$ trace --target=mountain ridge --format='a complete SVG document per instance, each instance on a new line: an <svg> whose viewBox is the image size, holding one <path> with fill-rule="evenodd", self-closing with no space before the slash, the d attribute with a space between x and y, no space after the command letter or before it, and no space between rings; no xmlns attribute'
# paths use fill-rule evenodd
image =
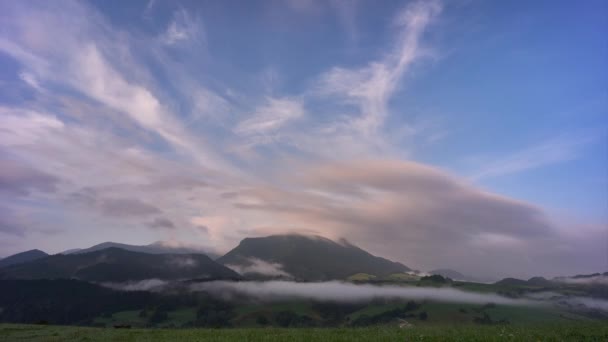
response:
<svg viewBox="0 0 608 342"><path fill-rule="evenodd" d="M0 268L6 267L23 263L35 260L49 256L47 253L37 249L33 249L26 251L22 252L11 255L0 260Z"/></svg>
<svg viewBox="0 0 608 342"><path fill-rule="evenodd" d="M84 253L71 254L67 255L58 254L21 264L5 267L0 270L0 279L75 279L98 282L118 282L144 280L148 279L175 280L189 278L220 279L232 280L241 278L238 274L230 269L214 261L204 254L153 254L129 251L115 247L111 247L106 249Z"/></svg>
<svg viewBox="0 0 608 342"><path fill-rule="evenodd" d="M134 245L109 241L106 241L87 248L77 248L64 251L60 254L79 254L106 249L113 247L120 248L129 251L152 254L204 254L212 259L216 259L220 256L215 253L192 247L174 247L166 245L163 241L158 241L145 245Z"/></svg>

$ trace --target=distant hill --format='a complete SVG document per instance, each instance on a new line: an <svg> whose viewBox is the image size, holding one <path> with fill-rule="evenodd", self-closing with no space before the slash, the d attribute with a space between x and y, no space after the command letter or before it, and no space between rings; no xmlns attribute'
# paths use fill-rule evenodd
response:
<svg viewBox="0 0 608 342"><path fill-rule="evenodd" d="M569 278L576 279L583 279L599 277L604 276L608 276L608 272L604 272L604 273L583 274L576 275Z"/></svg>
<svg viewBox="0 0 608 342"><path fill-rule="evenodd" d="M335 280L343 280L353 275L360 273L381 277L394 273L406 272L410 270L407 266L371 254L347 242L340 243L318 236L284 235L276 235L265 237L243 239L238 246L216 261L235 269L239 269L241 273L252 273L263 274L267 272L270 277L286 273L297 280L310 281Z"/></svg>
<svg viewBox="0 0 608 342"><path fill-rule="evenodd" d="M61 253L62 254L82 254L114 247L130 251L153 254L204 254L215 260L219 255L213 253L209 253L200 249L183 247L173 247L159 241L146 245L134 245L112 242L104 242L88 248L81 249L77 248L68 250Z"/></svg>
<svg viewBox="0 0 608 342"><path fill-rule="evenodd" d="M240 279L239 275L230 269L212 260L204 254L154 254L135 252L114 247L92 252L66 255L59 254L21 264L10 266L0 269L0 279L76 279L99 282L120 282L142 280L155 278L156 279L171 280L196 278L201 279Z"/></svg>
<svg viewBox="0 0 608 342"><path fill-rule="evenodd" d="M461 273L451 269L438 269L428 272L432 275L440 275L444 277L450 278L453 280L471 280L470 277L465 276Z"/></svg>
<svg viewBox="0 0 608 342"><path fill-rule="evenodd" d="M543 277L537 276L538 277L533 277L527 280L527 282L529 285L538 286L550 286L554 284L549 280Z"/></svg>
<svg viewBox="0 0 608 342"><path fill-rule="evenodd" d="M49 255L44 252L37 249L31 250L15 254L0 260L0 268L7 267L7 266L19 264L27 262L46 257Z"/></svg>
<svg viewBox="0 0 608 342"><path fill-rule="evenodd" d="M525 280L514 278L505 278L501 280L496 282L495 284L497 285L516 286L524 286L528 285L527 281Z"/></svg>
<svg viewBox="0 0 608 342"><path fill-rule="evenodd" d="M523 280L515 278L505 278L495 283L496 285L517 286L550 286L554 284L550 281L542 277L533 277L527 280Z"/></svg>

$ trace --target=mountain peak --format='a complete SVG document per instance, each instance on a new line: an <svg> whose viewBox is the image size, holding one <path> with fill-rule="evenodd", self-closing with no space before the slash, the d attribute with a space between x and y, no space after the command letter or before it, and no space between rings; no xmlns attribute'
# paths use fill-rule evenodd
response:
<svg viewBox="0 0 608 342"><path fill-rule="evenodd" d="M279 274L279 271L288 274L297 280L313 281L328 280L342 280L356 273L365 273L380 276L396 273L409 271L409 268L401 264L383 258L377 257L350 243L339 243L324 237L315 235L283 234L243 239L237 247L218 259L220 263L238 269L243 273L252 273L263 274L266 269L273 275Z"/></svg>

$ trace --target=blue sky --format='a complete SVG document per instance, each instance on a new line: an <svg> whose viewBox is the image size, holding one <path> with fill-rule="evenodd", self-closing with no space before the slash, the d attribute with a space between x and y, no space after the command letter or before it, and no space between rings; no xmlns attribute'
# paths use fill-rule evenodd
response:
<svg viewBox="0 0 608 342"><path fill-rule="evenodd" d="M605 38L608 8L605 1L568 2L406 1L382 2L301 0L253 2L152 1L6 2L0 4L0 225L2 256L34 247L53 252L108 241L143 244L159 240L169 244L199 246L207 250L226 251L244 237L281 233L317 234L332 238L345 238L371 251L420 269L447 268L488 276L580 273L604 270L608 265L608 94L608 49Z"/></svg>

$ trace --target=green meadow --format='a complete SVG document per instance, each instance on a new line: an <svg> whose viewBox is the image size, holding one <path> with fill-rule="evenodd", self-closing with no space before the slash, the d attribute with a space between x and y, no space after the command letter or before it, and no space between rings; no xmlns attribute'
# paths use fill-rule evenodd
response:
<svg viewBox="0 0 608 342"><path fill-rule="evenodd" d="M329 341L496 341L608 341L608 324L595 322L566 324L517 325L511 326L437 325L428 325L402 329L394 325L359 328L245 328L223 329L125 329L32 325L0 324L0 341L18 341L22 340L35 341Z"/></svg>

